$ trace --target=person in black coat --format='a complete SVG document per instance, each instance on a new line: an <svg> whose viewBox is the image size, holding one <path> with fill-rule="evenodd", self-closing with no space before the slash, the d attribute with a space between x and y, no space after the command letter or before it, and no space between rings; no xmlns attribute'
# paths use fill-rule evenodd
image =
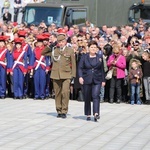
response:
<svg viewBox="0 0 150 150"><path fill-rule="evenodd" d="M4 14L3 15L3 21L7 23L10 21L11 21L12 16L11 13L9 13L8 9L6 9Z"/></svg>
<svg viewBox="0 0 150 150"><path fill-rule="evenodd" d="M79 79L80 84L83 85L83 92L85 105L84 106L84 111L88 121L91 120L91 99L93 102L93 109L94 121L98 121L96 120L100 118L100 92L101 86L105 86L105 81L104 68L102 56L97 53L98 49L98 46L96 41L91 41L88 46L89 48L89 53L86 54L81 57L81 60L80 60L78 69Z"/></svg>

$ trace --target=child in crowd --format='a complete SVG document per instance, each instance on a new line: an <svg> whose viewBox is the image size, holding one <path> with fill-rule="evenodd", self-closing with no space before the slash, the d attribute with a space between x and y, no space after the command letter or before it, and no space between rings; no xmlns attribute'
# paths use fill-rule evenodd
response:
<svg viewBox="0 0 150 150"><path fill-rule="evenodd" d="M146 50L142 55L143 61L144 59L143 66L143 79L144 85L145 95L146 101L145 102L146 104L150 104L150 56L149 49L146 53Z"/></svg>
<svg viewBox="0 0 150 150"><path fill-rule="evenodd" d="M134 105L135 103L135 96L136 98L136 103L139 105L141 105L140 94L140 90L141 80L143 75L142 70L140 67L141 64L138 60L134 59L133 61L132 59L131 65L131 69L129 71L129 75L130 87L131 91L130 89L131 94L129 95L131 95L131 99L129 100L131 100L131 104Z"/></svg>

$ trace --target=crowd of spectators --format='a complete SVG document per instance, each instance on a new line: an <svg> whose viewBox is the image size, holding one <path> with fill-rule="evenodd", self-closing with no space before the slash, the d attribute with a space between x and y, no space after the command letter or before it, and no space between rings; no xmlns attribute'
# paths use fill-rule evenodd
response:
<svg viewBox="0 0 150 150"><path fill-rule="evenodd" d="M29 27L24 23L19 24L16 22L12 22L10 21L6 23L4 22L0 22L0 36L9 36L9 40L5 41L6 45L11 45L11 49L13 49L14 39L19 37L19 31L22 30L24 31L24 39L26 43L28 43L32 50L32 52L36 46L37 40L36 38L38 34L49 33L49 37L48 40L44 41L45 46L52 48L57 45L57 34L65 34L67 41L67 46L72 47L74 51L76 58L77 70L78 68L78 64L83 54L88 53L88 43L93 40L96 41L99 47L97 51L103 58L104 65L104 69L106 74L113 66L114 71L113 76L110 80L106 80L106 86L101 88L101 93L100 98L101 102L108 102L112 103L117 102L117 103L124 102L133 104L135 103L140 104L145 103L150 104L150 28L147 23L143 22L143 20L139 18L139 22L135 22L131 25L114 26L110 27L104 24L101 28L94 25L88 21L86 21L84 26L80 27L76 25L70 27L66 26L59 28L53 23L48 27L43 21L37 26L32 23ZM70 99L82 100L82 87L79 83L78 76L78 72L76 77L71 83L70 88L71 90L70 95ZM47 97L52 96L53 98L54 94L52 87L51 80L47 80L49 81L49 93ZM121 56L124 60L120 62L115 57L115 53ZM124 72L124 76L118 75L118 68ZM11 89L10 87L7 91L8 96L12 96L13 91L9 90ZM115 51L115 46L119 47L119 51ZM32 92L28 91L29 97L32 96ZM8 87L13 83L7 82ZM119 64L115 66L117 60ZM117 94L118 99L115 98Z"/></svg>

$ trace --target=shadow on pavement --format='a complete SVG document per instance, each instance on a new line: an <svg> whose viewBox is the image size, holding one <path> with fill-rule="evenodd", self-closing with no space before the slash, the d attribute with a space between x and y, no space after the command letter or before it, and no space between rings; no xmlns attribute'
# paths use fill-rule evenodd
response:
<svg viewBox="0 0 150 150"><path fill-rule="evenodd" d="M86 120L86 117L84 116L75 116L71 118L75 119L80 120L78 119L82 120Z"/></svg>

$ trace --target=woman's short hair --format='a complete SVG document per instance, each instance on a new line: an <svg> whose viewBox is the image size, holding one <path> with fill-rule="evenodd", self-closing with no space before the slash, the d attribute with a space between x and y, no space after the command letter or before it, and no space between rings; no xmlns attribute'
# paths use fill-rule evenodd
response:
<svg viewBox="0 0 150 150"><path fill-rule="evenodd" d="M96 41L91 41L88 43L88 47L90 47L92 45L96 45L98 48L98 45Z"/></svg>

